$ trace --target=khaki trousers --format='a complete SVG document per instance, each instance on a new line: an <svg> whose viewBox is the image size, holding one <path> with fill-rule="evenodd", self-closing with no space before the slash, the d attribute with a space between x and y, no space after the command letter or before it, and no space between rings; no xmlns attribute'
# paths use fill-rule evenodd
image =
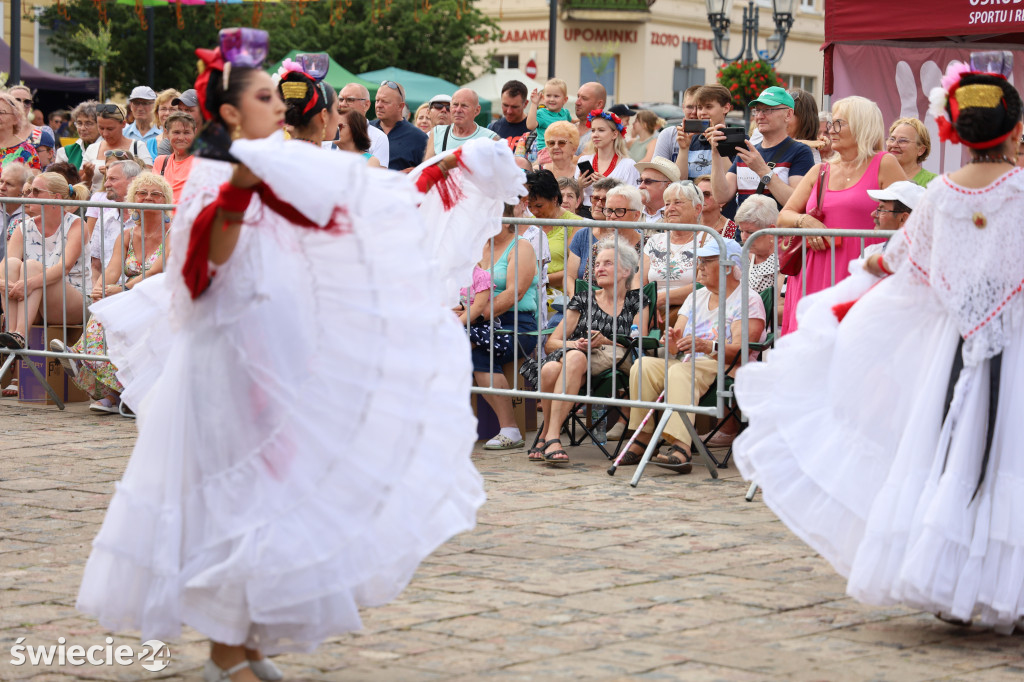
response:
<svg viewBox="0 0 1024 682"><path fill-rule="evenodd" d="M692 405L698 402L717 377L717 360L703 356L685 362L672 358L668 360L668 379L666 403L680 405ZM634 400L655 401L665 388L665 359L647 357L641 362L634 363L630 373L630 398ZM674 412L663 433L680 443L683 448L688 447L692 441L690 434L678 412ZM629 428L636 431L646 414L645 410L634 408L630 410ZM644 433L652 433L657 421L653 416L644 429ZM691 413L686 413L686 417L693 423L695 416Z"/></svg>

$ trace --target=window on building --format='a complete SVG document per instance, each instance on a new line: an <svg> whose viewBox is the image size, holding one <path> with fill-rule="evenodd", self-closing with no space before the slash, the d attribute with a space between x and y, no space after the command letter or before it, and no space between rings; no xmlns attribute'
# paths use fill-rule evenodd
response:
<svg viewBox="0 0 1024 682"><path fill-rule="evenodd" d="M787 83L787 89L799 88L811 93L815 93L815 82L816 80L814 76L810 76L790 74L779 74L779 77Z"/></svg>
<svg viewBox="0 0 1024 682"><path fill-rule="evenodd" d="M608 97L608 102L615 102L617 74L618 55L596 54L583 54L581 58L580 82L583 83L595 81L600 83L605 87Z"/></svg>
<svg viewBox="0 0 1024 682"><path fill-rule="evenodd" d="M804 12L810 12L815 13L819 11L816 5L819 1L823 3L825 0L800 0L800 10Z"/></svg>
<svg viewBox="0 0 1024 682"><path fill-rule="evenodd" d="M515 54L509 55L496 55L493 57L493 61L495 68L519 68L519 55Z"/></svg>

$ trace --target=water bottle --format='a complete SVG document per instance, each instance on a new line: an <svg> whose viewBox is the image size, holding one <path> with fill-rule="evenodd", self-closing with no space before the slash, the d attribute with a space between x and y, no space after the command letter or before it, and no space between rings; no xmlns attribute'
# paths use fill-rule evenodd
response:
<svg viewBox="0 0 1024 682"><path fill-rule="evenodd" d="M630 339L636 339L640 337L640 331L638 325L632 325L630 332Z"/></svg>
<svg viewBox="0 0 1024 682"><path fill-rule="evenodd" d="M602 445L607 444L607 424L606 426L607 408L603 405L594 405L591 412L592 420L592 432L595 443Z"/></svg>

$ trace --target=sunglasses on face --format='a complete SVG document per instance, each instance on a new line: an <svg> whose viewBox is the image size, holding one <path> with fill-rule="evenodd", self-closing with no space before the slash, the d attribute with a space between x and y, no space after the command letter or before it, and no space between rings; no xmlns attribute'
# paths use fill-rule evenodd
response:
<svg viewBox="0 0 1024 682"><path fill-rule="evenodd" d="M450 103L445 103L440 102L436 103L432 103L431 108L435 110L443 110L450 111Z"/></svg>
<svg viewBox="0 0 1024 682"><path fill-rule="evenodd" d="M123 110L117 104L102 104L96 107L97 116L102 115L105 117L114 117L123 122L125 117Z"/></svg>
<svg viewBox="0 0 1024 682"><path fill-rule="evenodd" d="M23 104L26 108L31 108L31 107L33 103L32 99L27 99L19 98L15 97L14 99L19 102Z"/></svg>

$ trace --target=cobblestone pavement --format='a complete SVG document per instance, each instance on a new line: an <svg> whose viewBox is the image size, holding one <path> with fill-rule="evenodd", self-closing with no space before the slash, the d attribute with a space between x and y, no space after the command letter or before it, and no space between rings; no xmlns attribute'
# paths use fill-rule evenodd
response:
<svg viewBox="0 0 1024 682"><path fill-rule="evenodd" d="M289 679L355 681L482 680L900 680L1021 681L1024 677L1024 639L949 626L929 615L898 608L860 606L844 595L843 582L761 504L744 502L745 486L732 467L714 482L701 465L685 478L654 467L636 489L629 488L630 467L609 478L605 459L592 448L570 449L574 465L561 470L527 462L524 452L474 454L489 492L476 529L453 540L428 558L406 592L393 604L364 612L364 630L329 641L312 655L285 655L276 660ZM69 644L104 645L108 632L74 610L75 595L89 547L134 441L134 422L117 417L91 415L80 403L63 412L2 400L0 412L0 679L66 680L75 679L197 679L208 648L201 635L191 631L171 645L172 663L158 674L139 667L12 665L11 648L20 637L26 645L47 646L64 636ZM113 646L140 644L131 633L117 633Z"/></svg>

